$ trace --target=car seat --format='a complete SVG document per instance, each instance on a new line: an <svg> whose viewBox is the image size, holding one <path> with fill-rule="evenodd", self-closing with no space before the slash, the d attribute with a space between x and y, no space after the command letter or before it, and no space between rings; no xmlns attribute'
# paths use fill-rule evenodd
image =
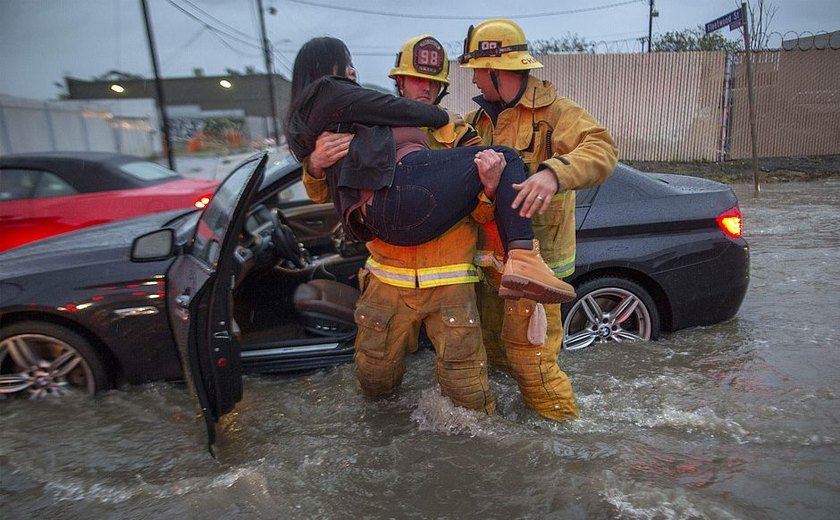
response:
<svg viewBox="0 0 840 520"><path fill-rule="evenodd" d="M301 318L306 331L312 335L338 338L354 334L356 330L354 319L355 306L360 294L358 289L336 281L327 279L314 279L298 286L293 293L293 306Z"/></svg>

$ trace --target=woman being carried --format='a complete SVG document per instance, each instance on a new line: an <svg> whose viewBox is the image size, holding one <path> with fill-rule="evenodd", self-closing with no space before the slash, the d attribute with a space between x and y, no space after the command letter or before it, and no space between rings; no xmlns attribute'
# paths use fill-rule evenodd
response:
<svg viewBox="0 0 840 520"><path fill-rule="evenodd" d="M323 36L309 41L299 51L294 64L290 102L287 114L285 132L290 151L301 161L313 151L317 137L323 131L355 133L348 155L326 170L333 201L349 234L362 241L376 237L393 245L409 246L424 243L444 233L474 209L482 188L476 164L487 163L488 153L503 154L501 178L496 193L495 219L507 256L499 294L507 298L526 297L540 302L558 303L572 300L575 296L573 287L557 278L540 256L530 221L514 208L517 191L513 186L526 180L525 166L516 152L508 147L464 147L429 151L424 134L415 127L439 128L461 119L438 107L363 88L356 83L350 54L342 40Z"/></svg>

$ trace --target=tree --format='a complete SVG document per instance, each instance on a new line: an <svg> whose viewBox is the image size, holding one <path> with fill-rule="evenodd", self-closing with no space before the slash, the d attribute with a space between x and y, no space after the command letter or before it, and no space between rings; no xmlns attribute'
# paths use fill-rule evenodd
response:
<svg viewBox="0 0 840 520"><path fill-rule="evenodd" d="M764 0L754 0L747 3L751 49L756 50L767 49L770 37L770 25L775 14L778 8L772 4L768 3Z"/></svg>
<svg viewBox="0 0 840 520"><path fill-rule="evenodd" d="M694 28L690 28L679 31L668 32L662 35L655 36L653 42L652 50L656 52L712 51L722 50L727 51L736 51L741 50L742 46L740 41L736 41L730 40L718 32L706 34L701 25Z"/></svg>
<svg viewBox="0 0 840 520"><path fill-rule="evenodd" d="M542 55L547 54L582 53L595 53L595 44L587 41L582 37L577 34L568 33L563 37L558 39L554 38L546 40L534 40L529 42L529 49L532 54Z"/></svg>
<svg viewBox="0 0 840 520"><path fill-rule="evenodd" d="M220 136L226 132L240 130L243 124L243 119L224 117L216 117L214 118L209 118L204 120L203 130L208 134L216 136Z"/></svg>

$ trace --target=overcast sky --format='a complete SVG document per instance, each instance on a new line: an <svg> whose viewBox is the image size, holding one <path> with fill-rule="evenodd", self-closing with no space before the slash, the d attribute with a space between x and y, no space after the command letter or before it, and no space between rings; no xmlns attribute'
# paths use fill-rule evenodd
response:
<svg viewBox="0 0 840 520"><path fill-rule="evenodd" d="M642 48L637 39L648 36L648 0L539 0L521 1L427 0L421 3L392 0L263 0L266 16L268 37L275 47L275 70L288 77L298 47L312 37L328 35L344 39L352 53L362 82L391 86L387 74L399 45L408 38L428 31L444 42L451 54L458 54L468 25L493 17L513 18L523 27L529 40L560 38L574 33L590 41L600 41L599 51L634 52ZM64 76L88 79L113 69L153 77L139 0L0 0L0 94L42 99L55 99L60 91L53 83L62 82ZM259 45L259 25L255 0L148 0L162 77L192 76L194 68L203 68L205 75L223 75L226 69L243 70L247 65L264 72L264 62ZM782 34L840 31L840 0L766 0L776 11L769 30ZM655 0L658 15L653 24L654 35L702 25L737 8L741 3L734 0ZM723 28L722 34L738 39L740 33Z"/></svg>

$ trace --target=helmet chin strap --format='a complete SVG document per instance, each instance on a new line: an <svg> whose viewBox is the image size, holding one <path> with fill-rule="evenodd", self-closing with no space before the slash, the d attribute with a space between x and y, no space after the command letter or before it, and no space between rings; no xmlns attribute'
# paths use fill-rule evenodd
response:
<svg viewBox="0 0 840 520"><path fill-rule="evenodd" d="M506 105L507 101L503 97L500 88L498 77L495 69L489 69L489 76L494 87L501 102Z"/></svg>
<svg viewBox="0 0 840 520"><path fill-rule="evenodd" d="M438 105L447 94L448 96L448 85L444 85L442 89L439 93L435 100L433 101L433 105Z"/></svg>

